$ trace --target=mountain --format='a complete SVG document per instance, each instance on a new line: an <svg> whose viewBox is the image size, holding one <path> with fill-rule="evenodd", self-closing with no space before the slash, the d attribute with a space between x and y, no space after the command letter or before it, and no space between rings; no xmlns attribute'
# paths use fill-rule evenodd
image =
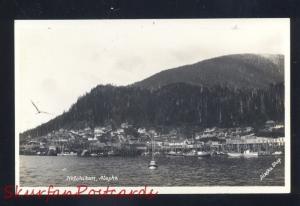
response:
<svg viewBox="0 0 300 206"><path fill-rule="evenodd" d="M267 120L284 121L284 108L283 55L263 55L243 54L224 56L207 60L194 64L163 71L144 80L128 86L98 85L85 95L78 98L68 111L34 129L24 132L21 136L44 134L62 128L70 129L100 126L108 123L117 126L124 122L140 126L169 126L173 127L190 125L191 126L209 127L213 126L228 127L243 125L261 125Z"/></svg>
<svg viewBox="0 0 300 206"><path fill-rule="evenodd" d="M42 135L61 128L70 129L76 129L88 127L102 126L108 124L113 125L117 127L124 122L141 127L154 127L158 126L177 127L193 126L202 127L211 127L216 126L220 127L251 126L262 126L266 120L284 121L284 88L283 83L269 86L268 89L247 89L241 90L231 89L227 87L216 86L208 88L184 83L173 83L165 86L156 90L152 90L135 87L117 87L109 85L100 85L90 91L91 92L79 98L77 102L71 106L70 110L50 121L32 130L27 131L20 136L34 136L38 134Z"/></svg>
<svg viewBox="0 0 300 206"><path fill-rule="evenodd" d="M133 86L150 89L157 89L169 84L181 82L195 85L211 87L217 85L221 85L233 88L266 88L271 84L283 82L284 78L284 55L279 55L265 54L261 55L251 54L237 54L233 55L228 55L214 58L198 62L198 63L183 66L176 68L165 70L132 85Z"/></svg>

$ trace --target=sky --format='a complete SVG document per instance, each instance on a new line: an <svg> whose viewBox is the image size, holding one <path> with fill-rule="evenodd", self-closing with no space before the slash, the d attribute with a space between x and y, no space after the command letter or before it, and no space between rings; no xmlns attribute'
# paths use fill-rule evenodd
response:
<svg viewBox="0 0 300 206"><path fill-rule="evenodd" d="M83 95L99 84L127 85L146 78L163 70L194 63L206 59L224 55L242 53L279 54L285 54L289 48L289 19L186 19L168 20L150 19L147 20L15 20L15 90L16 124L21 132L44 123L68 110L78 97ZM35 103L39 109L52 114L36 114L36 110L30 101Z"/></svg>

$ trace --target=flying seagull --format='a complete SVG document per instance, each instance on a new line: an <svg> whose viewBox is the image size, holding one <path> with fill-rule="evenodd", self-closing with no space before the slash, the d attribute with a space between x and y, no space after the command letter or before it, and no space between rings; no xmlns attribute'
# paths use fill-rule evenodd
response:
<svg viewBox="0 0 300 206"><path fill-rule="evenodd" d="M32 105L34 106L37 111L37 114L41 114L42 113L46 114L50 114L50 113L43 111L39 110L37 106L35 105L33 101L31 101Z"/></svg>

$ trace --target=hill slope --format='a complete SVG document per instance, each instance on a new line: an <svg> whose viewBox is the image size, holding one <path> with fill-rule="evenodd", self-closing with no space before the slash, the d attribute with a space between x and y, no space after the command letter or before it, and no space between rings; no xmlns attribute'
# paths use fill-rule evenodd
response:
<svg viewBox="0 0 300 206"><path fill-rule="evenodd" d="M209 87L217 85L221 85L234 88L267 88L272 83L274 84L283 82L284 78L284 55L267 55L245 54L238 54L232 55L223 56L202 61L194 64L183 66L177 68L165 70L150 77L132 85L135 86L151 89L157 89L169 84L176 83L189 83L189 84L205 86Z"/></svg>
<svg viewBox="0 0 300 206"><path fill-rule="evenodd" d="M103 86L98 86L89 93L82 97L71 107L69 111L42 125L32 130L25 132L23 136L40 134L44 134L61 128L72 129L99 126L104 125L108 122L117 126L124 122L143 127L154 126L178 126L191 125L205 127L217 126L224 127L230 127L242 125L261 125L267 120L283 121L284 113L284 88L283 84L278 84L271 86L267 89L255 89L235 90L224 87L217 86L209 88L183 83L175 83L163 87L154 91L137 87L116 87L107 85Z"/></svg>
<svg viewBox="0 0 300 206"><path fill-rule="evenodd" d="M262 124L269 119L280 121L284 121L284 112L283 55L261 55L243 54L224 56L207 60L194 64L163 71L133 85L116 87L111 85L99 85L77 100L67 112L34 129L24 132L21 136L44 134L62 128L83 128L87 126L93 127L111 122L117 125L123 122L143 126L152 126L165 125L169 126L194 125L205 127L217 126L224 127L229 127L241 125L249 125Z"/></svg>

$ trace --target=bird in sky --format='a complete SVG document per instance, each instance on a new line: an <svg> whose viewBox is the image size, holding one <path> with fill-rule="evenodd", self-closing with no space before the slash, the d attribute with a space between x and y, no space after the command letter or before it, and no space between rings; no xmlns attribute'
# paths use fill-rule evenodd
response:
<svg viewBox="0 0 300 206"><path fill-rule="evenodd" d="M42 114L42 113L46 114L50 114L50 113L43 111L39 110L37 106L36 106L32 100L31 101L32 105L34 106L37 111L36 115L37 114Z"/></svg>

